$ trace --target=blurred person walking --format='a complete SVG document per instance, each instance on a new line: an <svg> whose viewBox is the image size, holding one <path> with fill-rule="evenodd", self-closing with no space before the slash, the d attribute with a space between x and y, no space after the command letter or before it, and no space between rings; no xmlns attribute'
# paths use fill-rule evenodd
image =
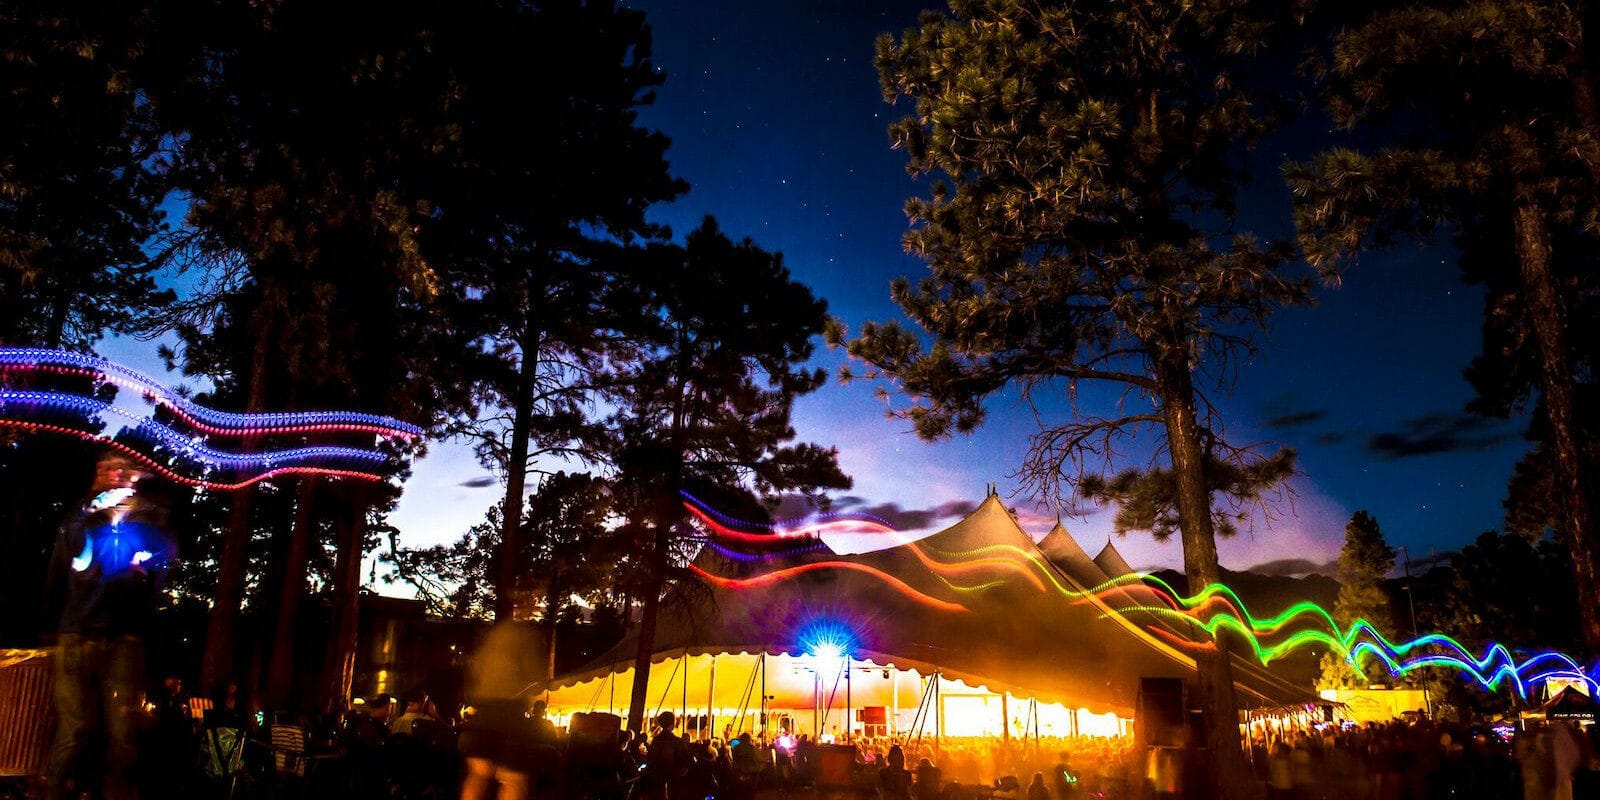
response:
<svg viewBox="0 0 1600 800"><path fill-rule="evenodd" d="M530 706L524 690L544 671L543 643L527 624L504 620L493 626L469 664L467 700L477 711L464 725L458 746L466 761L466 773L461 792L461 800L523 800L529 796L530 778L535 773L538 742L528 715Z"/></svg>
<svg viewBox="0 0 1600 800"><path fill-rule="evenodd" d="M138 797L133 778L137 760L136 727L144 679L143 637L176 557L176 545L166 529L166 511L136 484L146 475L132 459L112 450L100 456L88 500L61 525L51 559L49 581L53 588L64 583L65 597L57 634L53 692L58 725L47 772L47 797L53 800L79 796L97 787L104 800Z"/></svg>

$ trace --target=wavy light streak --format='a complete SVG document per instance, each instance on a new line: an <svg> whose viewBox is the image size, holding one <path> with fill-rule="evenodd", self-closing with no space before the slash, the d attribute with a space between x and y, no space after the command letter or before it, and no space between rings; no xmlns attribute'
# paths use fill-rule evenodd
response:
<svg viewBox="0 0 1600 800"><path fill-rule="evenodd" d="M896 577L876 568L854 562L842 561L822 561L781 569L748 578L731 578L715 575L691 564L689 570L718 587L740 590L762 587L806 573L824 570L840 570L853 571L869 575L892 588L904 596L918 603L937 610L954 613L964 613L969 611L965 606L935 598L918 590Z"/></svg>
<svg viewBox="0 0 1600 800"><path fill-rule="evenodd" d="M0 413L7 411L9 406L19 405L58 410L72 410L88 415L113 413L137 423L130 433L151 439L170 450L173 455L193 464L235 470L258 468L269 469L322 459L361 462L376 465L384 463L386 458L382 453L356 448L337 446L315 446L244 454L215 450L152 419L138 416L98 399L57 392L0 389Z"/></svg>
<svg viewBox="0 0 1600 800"><path fill-rule="evenodd" d="M720 512L689 492L680 490L680 496L705 514L716 518L726 526L746 531L784 529L802 527L819 522L842 519L872 523L890 532L896 532L892 524L881 517L865 512L835 512L819 513L775 521L768 523L742 520Z"/></svg>
<svg viewBox="0 0 1600 800"><path fill-rule="evenodd" d="M906 546L919 561L953 590L971 592L1005 583L996 580L977 586L959 586L947 578L1001 570L1021 575L1041 593L1048 590L1035 571L1044 575L1060 595L1074 602L1119 595L1141 603L1111 608L1111 613L1122 615L1143 613L1192 626L1205 637L1197 640L1158 626L1146 626L1155 636L1189 650L1214 650L1222 630L1232 631L1246 642L1255 658L1265 666L1304 647L1321 646L1341 655L1360 673L1360 656L1370 653L1391 675L1402 676L1429 667L1452 669L1488 692L1509 684L1519 697L1526 697L1529 685L1550 677L1579 678L1600 694L1600 663L1588 673L1573 658L1555 651L1538 651L1520 660L1505 646L1495 642L1480 657L1456 639L1437 632L1395 644L1363 618L1343 629L1326 609L1308 600L1296 603L1272 617L1256 618L1235 590L1221 582L1186 597L1157 576L1141 573L1120 576L1083 591L1061 582L1039 553L1008 544L989 545L958 553L930 548L935 553L961 559L954 564L934 559L914 542ZM916 591L880 570L849 562L823 562L776 571L742 581L741 586L763 585L814 569L846 568L869 572L896 585L901 592ZM773 536L734 530L711 519L712 510L699 508L697 500L686 504L719 535L731 534L729 538L772 542ZM1294 623L1310 624L1280 637ZM733 581L706 575L714 581Z"/></svg>
<svg viewBox="0 0 1600 800"><path fill-rule="evenodd" d="M755 544L770 544L780 541L800 539L818 539L823 533L842 533L883 532L881 523L866 520L838 519L812 523L794 528L775 528L768 532L751 532L730 527L716 519L694 504L686 501L683 506L710 530L711 535L724 539Z"/></svg>
<svg viewBox="0 0 1600 800"><path fill-rule="evenodd" d="M139 393L148 399L169 409L199 430L209 434L238 436L339 431L371 433L388 438L414 438L423 434L420 427L387 416L345 411L272 412L248 414L213 410L187 400L147 375L99 357L59 350L0 347L0 368L22 371L32 370L76 374L104 380Z"/></svg>
<svg viewBox="0 0 1600 800"><path fill-rule="evenodd" d="M152 460L149 456L123 443L64 426L4 419L0 419L0 427L7 427L33 433L48 433L72 436L112 448L142 463L154 473L180 484L216 491L234 491L246 488L261 482L284 476L319 476L376 482L382 480L381 476L365 472L304 466L280 467L234 482L210 481L188 477Z"/></svg>

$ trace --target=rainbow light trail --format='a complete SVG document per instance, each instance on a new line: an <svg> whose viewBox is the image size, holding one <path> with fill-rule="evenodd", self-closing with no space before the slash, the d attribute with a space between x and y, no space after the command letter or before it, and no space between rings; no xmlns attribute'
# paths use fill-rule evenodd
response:
<svg viewBox="0 0 1600 800"><path fill-rule="evenodd" d="M1206 634L1207 641L1188 639L1159 627L1146 628L1171 643L1188 648L1212 648L1221 631L1230 630L1243 639L1263 666L1305 647L1320 645L1340 654L1360 673L1360 656L1370 654L1396 677L1429 667L1453 669L1487 691L1496 691L1508 682L1519 697L1526 698L1529 685L1548 678L1568 678L1585 682L1600 695L1600 663L1587 672L1575 659L1556 651L1538 651L1519 661L1506 646L1494 642L1480 658L1459 641L1439 632L1396 644L1388 640L1368 621L1360 618L1344 630L1327 610L1311 601L1298 602L1273 617L1258 620L1232 588L1220 583L1208 585L1195 595L1183 596L1157 576L1139 572L1120 576L1085 591L1060 582L1041 554L1007 544L990 545L959 553L940 553L960 560L953 564L934 560L915 543L907 544L917 559L952 589L969 593L1005 583L993 581L975 586L958 586L947 579L951 576L990 570L1016 571L1041 592L1048 590L1029 567L1046 577L1060 595L1075 602L1117 595L1160 602L1116 607L1112 612L1123 615L1140 613L1180 622ZM720 587L749 588L784 580L805 572L822 569L851 569L871 574L905 594L934 607L957 606L923 595L887 573L854 562L828 561L789 567L746 579L729 579L694 570ZM734 529L714 518L738 524L687 495L686 505L710 530L712 536L747 542L771 542L780 536L812 536L838 522L861 525L863 520L837 520L812 523L782 532L756 533ZM1262 639L1274 637L1299 619L1314 627L1296 629L1269 645ZM780 553L743 554L740 560L751 561L774 557ZM881 519L873 530L894 531Z"/></svg>

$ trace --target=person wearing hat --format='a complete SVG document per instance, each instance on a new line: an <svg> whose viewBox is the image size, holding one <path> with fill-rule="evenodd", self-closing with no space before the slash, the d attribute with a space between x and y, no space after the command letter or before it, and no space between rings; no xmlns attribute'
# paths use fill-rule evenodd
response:
<svg viewBox="0 0 1600 800"><path fill-rule="evenodd" d="M65 584L65 599L58 627L53 693L57 717L56 735L47 770L47 796L52 799L79 796L97 775L102 798L113 800L138 796L132 780L137 754L135 739L144 668L142 640L177 554L160 506L138 491L138 483L145 473L133 459L116 451L107 451L99 460L89 498L61 526L51 560L50 579L53 585Z"/></svg>

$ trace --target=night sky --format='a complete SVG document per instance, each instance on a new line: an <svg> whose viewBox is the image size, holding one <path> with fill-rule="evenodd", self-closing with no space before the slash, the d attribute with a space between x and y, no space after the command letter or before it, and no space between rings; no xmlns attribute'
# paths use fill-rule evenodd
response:
<svg viewBox="0 0 1600 800"><path fill-rule="evenodd" d="M1318 306L1281 314L1260 354L1242 367L1230 394L1214 394L1232 441L1281 443L1300 450L1302 471L1292 499L1279 504L1275 518L1221 546L1223 565L1238 568L1289 557L1324 562L1335 557L1349 513L1365 507L1377 516L1392 544L1409 546L1413 558L1456 547L1500 523L1506 478L1523 450L1522 421L1494 422L1468 417L1462 409L1471 392L1460 373L1477 351L1482 292L1462 285L1449 248L1409 248L1363 259L1338 288L1320 291ZM883 102L871 60L875 36L912 25L924 4L839 2L803 4L641 0L655 31L655 58L669 78L643 120L671 136L673 170L692 185L689 195L655 213L681 236L711 213L728 233L783 252L794 275L811 286L849 326L898 316L887 286L896 275L920 276L924 265L901 251L902 202L918 188L905 172L905 155L888 148L886 126L899 113ZM843 502L899 515L912 528L955 521L921 512L981 501L985 484L994 481L1034 534L1042 534L1054 518L1011 491L1034 418L1013 393L992 403L990 420L978 434L932 445L918 442L906 423L887 419L871 382L828 386L800 402L795 420L802 439L840 447L842 464L857 484ZM499 485L475 486L465 475L487 475L463 447L444 445L418 466L393 521L409 545L454 540L498 498ZM1311 118L1263 143L1259 180L1245 196L1241 225L1266 237L1290 233L1287 194L1271 167L1286 156L1303 156L1330 140L1324 126ZM1134 533L1117 543L1134 566L1175 565L1182 559L1176 541L1160 546ZM1105 513L1065 521L1092 553L1111 529ZM153 370L153 344L114 342L104 352ZM844 361L841 353L822 350L818 362L832 369ZM1123 465L1142 461L1136 451Z"/></svg>

